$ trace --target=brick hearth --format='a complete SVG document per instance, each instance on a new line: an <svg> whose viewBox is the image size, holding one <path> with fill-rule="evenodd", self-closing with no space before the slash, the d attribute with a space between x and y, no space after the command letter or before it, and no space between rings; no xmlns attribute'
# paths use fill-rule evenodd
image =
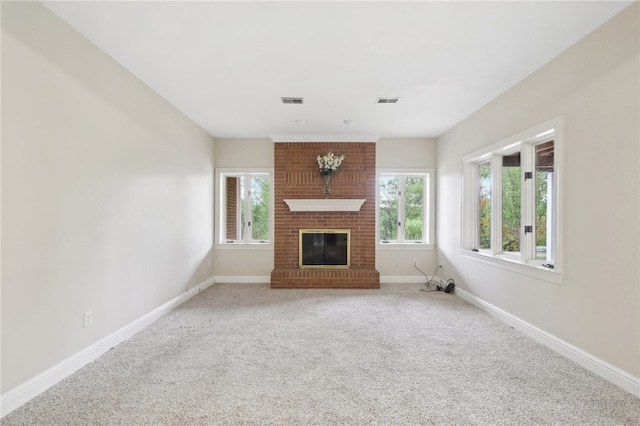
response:
<svg viewBox="0 0 640 426"><path fill-rule="evenodd" d="M375 266L375 143L346 142L336 143L312 142L285 142L275 143L274 160L275 231L274 240L274 269L271 274L271 288L380 288L379 274ZM349 269L298 268L299 229L351 229L351 264ZM323 198L323 179L317 168L316 156L330 151L346 157L338 173L333 175L331 182L331 198L346 199L367 199L358 212L291 212L283 199L314 199Z"/></svg>

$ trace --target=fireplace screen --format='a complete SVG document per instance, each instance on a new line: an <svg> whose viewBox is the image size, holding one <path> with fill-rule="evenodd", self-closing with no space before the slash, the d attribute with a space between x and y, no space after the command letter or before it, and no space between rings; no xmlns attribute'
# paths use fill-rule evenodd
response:
<svg viewBox="0 0 640 426"><path fill-rule="evenodd" d="M350 264L350 230L300 230L300 240L299 245L300 249L299 264L301 268L309 267L318 268L348 268Z"/></svg>

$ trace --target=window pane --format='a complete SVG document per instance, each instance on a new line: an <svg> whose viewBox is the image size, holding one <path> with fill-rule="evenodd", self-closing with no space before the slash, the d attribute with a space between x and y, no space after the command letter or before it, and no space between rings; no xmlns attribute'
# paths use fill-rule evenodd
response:
<svg viewBox="0 0 640 426"><path fill-rule="evenodd" d="M380 237L382 241L397 240L398 226L398 180L396 177L388 176L380 176Z"/></svg>
<svg viewBox="0 0 640 426"><path fill-rule="evenodd" d="M422 241L423 237L423 215L424 193L424 178L417 176L408 176L405 181L405 240L414 241Z"/></svg>
<svg viewBox="0 0 640 426"><path fill-rule="evenodd" d="M535 147L536 193L535 192L536 226L536 259L553 262L552 231L553 218L554 166L554 142L551 141L540 144Z"/></svg>
<svg viewBox="0 0 640 426"><path fill-rule="evenodd" d="M245 240L247 231L246 222L247 224L247 214L250 213L246 211L245 205L246 197L248 196L247 191L247 178L243 176L238 178L240 185L240 198L239 202L240 218L240 224L241 240Z"/></svg>
<svg viewBox="0 0 640 426"><path fill-rule="evenodd" d="M521 212L521 184L520 151L511 155L503 157L502 174L502 250L506 253L520 252L520 234Z"/></svg>
<svg viewBox="0 0 640 426"><path fill-rule="evenodd" d="M478 207L479 211L479 249L491 249L491 171L490 162L480 163L477 167L479 183L479 203Z"/></svg>
<svg viewBox="0 0 640 426"><path fill-rule="evenodd" d="M262 176L255 176L251 179L252 223L252 239L266 241L269 239L269 181L268 177Z"/></svg>

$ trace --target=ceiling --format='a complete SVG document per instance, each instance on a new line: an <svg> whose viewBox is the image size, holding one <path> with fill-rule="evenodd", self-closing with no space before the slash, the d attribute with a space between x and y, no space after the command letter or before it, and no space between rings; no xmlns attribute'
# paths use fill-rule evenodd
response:
<svg viewBox="0 0 640 426"><path fill-rule="evenodd" d="M376 135L382 137L436 137L545 64L633 2L629 1L511 2L268 2L44 2L47 7L215 137L268 137L274 135ZM303 97L304 104L283 104L280 97ZM376 104L378 97L399 97L397 104Z"/></svg>

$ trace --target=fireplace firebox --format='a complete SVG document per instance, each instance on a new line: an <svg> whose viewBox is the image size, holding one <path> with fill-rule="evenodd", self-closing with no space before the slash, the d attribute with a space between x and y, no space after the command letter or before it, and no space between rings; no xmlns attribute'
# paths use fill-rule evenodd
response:
<svg viewBox="0 0 640 426"><path fill-rule="evenodd" d="M299 229L299 268L349 268L350 264L350 230L335 230Z"/></svg>

